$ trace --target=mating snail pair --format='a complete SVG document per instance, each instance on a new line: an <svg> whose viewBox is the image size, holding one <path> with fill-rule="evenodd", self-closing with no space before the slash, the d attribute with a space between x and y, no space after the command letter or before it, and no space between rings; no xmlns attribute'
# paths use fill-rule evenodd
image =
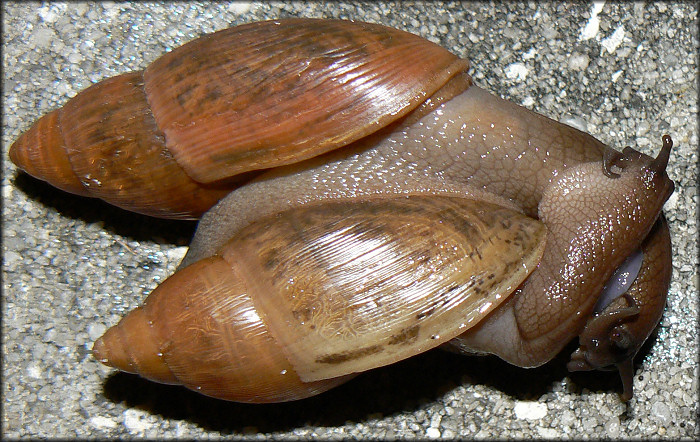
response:
<svg viewBox="0 0 700 442"><path fill-rule="evenodd" d="M580 346L567 366L572 370L619 368L626 400L632 396L633 357L661 319L670 282L671 256L669 231L661 210L674 188L665 171L673 142L665 135L661 151L655 159L628 148L619 154L585 133L500 99L475 86L467 74L468 62L415 35L374 24L334 20L284 19L242 25L199 38L159 58L143 71L124 74L95 84L37 122L12 145L10 157L24 171L69 192L97 197L128 210L166 218L202 218L189 250L177 272L154 290L145 302L97 341L92 352L104 363L162 383L180 384L207 395L240 402L273 402L300 399L328 390L360 373L441 346L468 353L490 353L521 367L542 366L578 335Z"/></svg>

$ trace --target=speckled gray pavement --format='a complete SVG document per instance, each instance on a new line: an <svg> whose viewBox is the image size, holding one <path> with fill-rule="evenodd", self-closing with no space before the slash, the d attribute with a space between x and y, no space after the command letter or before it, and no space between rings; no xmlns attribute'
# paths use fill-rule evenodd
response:
<svg viewBox="0 0 700 442"><path fill-rule="evenodd" d="M3 294L2 312L3 360L2 429L4 437L157 438L185 437L304 438L631 438L697 438L698 346L697 178L698 28L696 3L620 4L497 4L427 2L414 4L241 3L201 5L183 2L166 5L97 3L43 4L3 2ZM290 16L341 18L378 22L419 34L471 60L474 80L488 90L553 118L581 127L605 143L620 149L628 144L654 156L661 146L661 134L671 133L675 144L668 169L677 191L665 205L674 247L673 277L666 312L656 337L636 359L635 398L626 405L619 400L620 383L616 373L567 373L567 353L539 369L518 369L493 358L464 357L436 350L362 375L339 388L302 402L272 405L244 405L209 399L180 387L158 385L102 366L90 356L91 343L173 272L184 253L195 224L162 221L130 214L98 201L69 195L18 172L6 157L10 143L38 117L60 105L95 81L144 66L161 54L204 33L247 22Z"/></svg>

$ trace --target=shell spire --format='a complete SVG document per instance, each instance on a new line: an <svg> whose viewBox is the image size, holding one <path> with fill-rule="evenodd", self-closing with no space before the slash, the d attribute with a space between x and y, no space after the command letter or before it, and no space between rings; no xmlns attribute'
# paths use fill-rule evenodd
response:
<svg viewBox="0 0 700 442"><path fill-rule="evenodd" d="M154 331L144 309L140 306L121 320L118 326L110 329L94 343L93 350L94 357L105 365L111 366L125 372L138 374L144 377L160 383L173 384L179 383L177 379L169 369L162 357Z"/></svg>
<svg viewBox="0 0 700 442"><path fill-rule="evenodd" d="M58 188L67 192L83 196L90 196L88 192L77 177L71 166L65 147L58 120L59 109L42 117L33 125L31 129L22 134L12 145L9 152L9 156L12 162L33 177L46 181Z"/></svg>
<svg viewBox="0 0 700 442"><path fill-rule="evenodd" d="M128 210L157 217L180 219L196 219L235 187L240 180L229 180L224 183L202 184L189 177L175 161L167 148L164 135L157 127L143 88L142 72L132 72L107 79L90 87L67 102L65 106L43 117L14 143L10 150L10 157L16 165L31 175L69 192L84 196L96 197Z"/></svg>
<svg viewBox="0 0 700 442"><path fill-rule="evenodd" d="M262 403L295 400L318 394L349 380L353 375L344 376L312 382L303 382L286 359L275 339L270 336L257 314L244 284L229 264L218 256L202 260L174 274L150 294L143 306L133 310L94 344L93 355L102 363L164 384L177 384L206 395L231 401Z"/></svg>

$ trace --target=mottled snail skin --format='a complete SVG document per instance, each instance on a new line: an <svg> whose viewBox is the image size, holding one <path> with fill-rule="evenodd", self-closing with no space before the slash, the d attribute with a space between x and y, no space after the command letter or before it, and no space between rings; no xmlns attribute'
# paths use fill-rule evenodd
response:
<svg viewBox="0 0 700 442"><path fill-rule="evenodd" d="M158 154L175 158L176 167L193 182L212 185L233 179L235 189L203 215L189 251L176 273L155 290L144 303L94 344L94 355L104 363L160 382L181 384L211 396L243 402L271 402L306 398L346 381L356 373L393 362L444 344L471 353L490 353L521 367L544 365L577 335L581 344L568 367L573 370L619 367L625 386L623 398L631 397L632 358L659 321L667 293L670 271L670 238L660 210L674 188L665 171L672 144L669 137L655 160L628 148L618 153L587 134L500 99L472 84L467 62L423 39L381 26L329 20L281 20L242 26L199 39L157 60L144 74L146 95L162 87L163 92L148 98L151 109L142 112L157 123ZM618 267L641 248L643 258L638 275L626 292L598 311L597 302ZM31 146L49 136L33 132L14 148L13 158L45 158L68 164L76 148L63 155ZM192 216L199 209L163 209L150 199L135 209L164 216ZM216 81L232 74L241 75L241 94L223 94ZM207 149L239 134L228 126L241 119L243 147ZM241 37L227 53L228 35ZM230 103L244 103L229 115L225 113ZM149 87L149 74L160 79ZM198 80L184 75L197 70ZM60 112L46 121L65 118ZM244 178L229 178L242 170ZM137 76L133 88L141 91Z"/></svg>

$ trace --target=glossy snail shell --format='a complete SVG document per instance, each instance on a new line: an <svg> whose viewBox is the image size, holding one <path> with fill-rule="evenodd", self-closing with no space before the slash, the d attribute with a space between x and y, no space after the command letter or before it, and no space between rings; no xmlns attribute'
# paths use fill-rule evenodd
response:
<svg viewBox="0 0 700 442"><path fill-rule="evenodd" d="M468 62L413 34L373 24L343 21L303 19L252 23L206 35L162 56L141 72L132 72L105 80L80 93L61 108L41 118L11 146L10 159L29 174L72 193L100 198L125 209L163 218L198 218L222 197L262 169L294 163L343 146L379 130L414 110L454 77L468 69Z"/></svg>
<svg viewBox="0 0 700 442"><path fill-rule="evenodd" d="M500 99L473 85L465 71L469 63L417 36L378 25L330 20L290 19L244 25L202 37L158 59L142 73L125 74L93 86L41 120L12 146L11 158L25 170L64 189L94 195L131 210L163 217L194 218L206 211L179 271L155 290L144 303L95 343L94 355L106 364L161 382L181 384L211 396L243 402L287 401L315 395L360 373L442 345L466 352L491 353L522 368L546 364L576 335L581 343L568 366L571 371L618 367L624 383L624 400L632 396L633 358L661 318L670 279L670 240L661 209L674 188L665 171L672 145L669 135L656 159L628 148L618 153L584 133ZM628 265L636 269L629 284L616 283L616 271Z"/></svg>
<svg viewBox="0 0 700 442"><path fill-rule="evenodd" d="M349 379L348 375L395 362L439 345L453 338L505 301L509 292L531 272L543 254L545 227L537 221L507 209L463 198L415 196L404 198L306 207L262 219L242 230L215 255L182 269L154 291L143 305L97 341L93 350L98 360L161 382L178 383L208 395L243 402L265 402L304 398ZM372 249L381 243L381 252Z"/></svg>

